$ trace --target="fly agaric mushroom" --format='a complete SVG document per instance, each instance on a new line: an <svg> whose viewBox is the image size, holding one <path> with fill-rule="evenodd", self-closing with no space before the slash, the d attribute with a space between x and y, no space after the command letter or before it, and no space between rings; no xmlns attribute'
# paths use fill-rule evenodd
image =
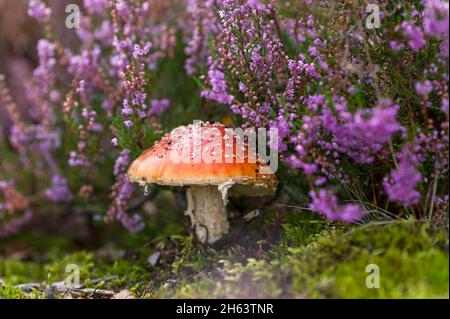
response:
<svg viewBox="0 0 450 319"><path fill-rule="evenodd" d="M187 186L187 200L188 206L185 214L190 217L191 224L198 239L203 243L214 243L229 231L229 226L226 210L227 199L228 195L240 196L262 196L274 194L277 186L277 179L266 164L262 163L254 151L240 135L234 133L232 129L226 129L224 125L216 123L212 124L200 122L192 125L178 127L158 141L150 148L143 153L131 164L127 174L129 181L138 183L143 186L152 183L169 186Z"/></svg>

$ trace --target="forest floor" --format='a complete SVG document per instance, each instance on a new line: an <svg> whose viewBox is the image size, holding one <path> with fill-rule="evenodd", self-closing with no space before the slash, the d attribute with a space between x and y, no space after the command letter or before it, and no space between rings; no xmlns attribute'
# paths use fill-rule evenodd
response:
<svg viewBox="0 0 450 319"><path fill-rule="evenodd" d="M88 245L63 233L51 236L32 232L11 238L0 244L0 298L449 298L449 244L447 227L434 226L412 219L396 219L357 226L333 225L307 213L297 211L286 214L267 212L251 221L232 223L233 231L223 242L213 246L199 245L186 231L186 223L171 224L173 217L159 219L167 227L154 226L153 230L139 234L131 234L115 229L107 235L98 235L98 242L92 246L92 233ZM369 288L374 282L375 266L379 275L379 288ZM73 283L78 268L80 281L78 285L68 286L63 282Z"/></svg>

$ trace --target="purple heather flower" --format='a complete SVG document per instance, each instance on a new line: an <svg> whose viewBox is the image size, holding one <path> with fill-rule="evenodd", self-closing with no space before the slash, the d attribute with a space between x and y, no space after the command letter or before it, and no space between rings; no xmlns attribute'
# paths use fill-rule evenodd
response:
<svg viewBox="0 0 450 319"><path fill-rule="evenodd" d="M389 177L384 178L383 184L390 200L399 202L407 207L420 201L420 193L415 189L417 185L422 179L421 173L417 170L418 158L408 150L404 149L400 155L400 160L397 168L392 171Z"/></svg>
<svg viewBox="0 0 450 319"><path fill-rule="evenodd" d="M124 0L118 0L116 4L116 8L120 17L124 20L126 21L129 19L130 15L131 14L130 9L126 1Z"/></svg>
<svg viewBox="0 0 450 319"><path fill-rule="evenodd" d="M290 133L290 126L287 120L281 115L279 115L276 121L271 121L270 126L272 128L273 128L277 129L278 137L278 150L282 152L286 150L287 148L286 144L282 140L287 137Z"/></svg>
<svg viewBox="0 0 450 319"><path fill-rule="evenodd" d="M446 35L448 38L449 32L449 3L445 1L439 0L426 0L425 3L424 17L423 18L424 31L428 34L436 37Z"/></svg>
<svg viewBox="0 0 450 319"><path fill-rule="evenodd" d="M86 89L86 84L85 80L80 80L77 89L76 87L76 92L79 94L84 94Z"/></svg>
<svg viewBox="0 0 450 319"><path fill-rule="evenodd" d="M329 65L326 61L320 60L319 62L319 66L324 70L326 71L327 69L328 71Z"/></svg>
<svg viewBox="0 0 450 319"><path fill-rule="evenodd" d="M7 188L8 187L12 186L12 182L3 180L0 180L0 190L3 190Z"/></svg>
<svg viewBox="0 0 450 319"><path fill-rule="evenodd" d="M45 39L38 40L37 49L39 60L39 66L33 72L34 76L38 78L40 82L39 85L44 88L46 92L49 92L54 77L53 70L56 64L55 53L56 52L55 45L51 42Z"/></svg>
<svg viewBox="0 0 450 319"><path fill-rule="evenodd" d="M151 115L158 116L162 115L165 111L170 105L170 100L166 99L160 99L162 100L154 99L151 101L150 113Z"/></svg>
<svg viewBox="0 0 450 319"><path fill-rule="evenodd" d="M113 106L111 100L107 99L103 101L101 107L102 105L102 107L105 111L110 112L113 110Z"/></svg>
<svg viewBox="0 0 450 319"><path fill-rule="evenodd" d="M354 116L345 110L345 104L335 103L335 109L339 110L337 119L331 110L327 109L323 111L322 119L324 128L332 133L332 144L325 141L318 141L323 147L344 153L355 160L360 163L371 163L373 160L373 153L377 152L381 149L382 145L388 142L396 132L405 130L398 122L396 118L399 106L393 104L390 99L380 100L377 107L369 110L365 109L357 110Z"/></svg>
<svg viewBox="0 0 450 319"><path fill-rule="evenodd" d="M338 205L336 196L329 190L325 189L321 189L317 191L310 191L309 194L312 199L312 201L309 206L313 211L319 213L324 216L329 220L333 221L354 222L359 220L363 217L364 213L361 208L357 205L354 204Z"/></svg>
<svg viewBox="0 0 450 319"><path fill-rule="evenodd" d="M108 0L83 0L83 4L86 9L90 14L95 13L103 15L108 7Z"/></svg>
<svg viewBox="0 0 450 319"><path fill-rule="evenodd" d="M34 18L40 23L48 22L50 18L51 14L51 9L44 4L41 0L30 0L29 3L28 11L27 12L29 16Z"/></svg>
<svg viewBox="0 0 450 319"><path fill-rule="evenodd" d="M424 13L423 23L425 32L430 35L438 38L443 40L441 47L441 55L448 58L449 48L449 9L448 2L439 0L427 0L426 3L426 7Z"/></svg>
<svg viewBox="0 0 450 319"><path fill-rule="evenodd" d="M199 69L210 56L209 43L209 39L220 32L220 22L215 11L217 0L188 0L186 10L188 17L183 23L182 28L185 34L185 39L186 45L185 52L188 58L186 59L185 68L189 75L195 75Z"/></svg>
<svg viewBox="0 0 450 319"><path fill-rule="evenodd" d="M61 100L61 96L60 92L56 90L53 90L49 93L49 97L50 101L54 102L55 103L59 102Z"/></svg>
<svg viewBox="0 0 450 319"><path fill-rule="evenodd" d="M423 81L425 82L416 82L415 86L415 90L419 95L423 96L427 95L432 92L433 88L432 82L428 80Z"/></svg>
<svg viewBox="0 0 450 319"><path fill-rule="evenodd" d="M130 120L125 120L124 123L127 128L129 128L133 126L133 122Z"/></svg>
<svg viewBox="0 0 450 319"><path fill-rule="evenodd" d="M35 139L41 151L46 152L56 149L60 146L60 142L61 140L60 135L58 132L52 131L47 131L43 126L39 125L33 127L35 131L34 133L35 135Z"/></svg>
<svg viewBox="0 0 450 319"><path fill-rule="evenodd" d="M143 56L147 55L152 45L150 42L147 42L143 48L138 44L135 44L133 48L133 54L132 52L133 58L137 60Z"/></svg>
<svg viewBox="0 0 450 319"><path fill-rule="evenodd" d="M442 101L441 107L441 111L445 113L448 117L449 115L449 102L448 98L443 98Z"/></svg>
<svg viewBox="0 0 450 319"><path fill-rule="evenodd" d="M90 162L84 157L84 155L75 151L71 151L69 154L69 157L68 164L73 167L80 166L85 166L83 167L89 166Z"/></svg>
<svg viewBox="0 0 450 319"><path fill-rule="evenodd" d="M307 98L305 102L309 109L310 109L313 111L318 111L319 107L320 106L321 106L325 103L325 99L324 95L320 94L316 94L318 95L312 95Z"/></svg>
<svg viewBox="0 0 450 319"><path fill-rule="evenodd" d="M310 46L308 49L308 51L311 55L312 56L317 57L320 53L316 47L314 46Z"/></svg>
<svg viewBox="0 0 450 319"><path fill-rule="evenodd" d="M261 11L265 10L266 6L259 1L261 0L247 0L247 3L250 8Z"/></svg>
<svg viewBox="0 0 450 319"><path fill-rule="evenodd" d="M314 185L317 186L323 186L326 182L327 181L326 177L321 177L317 178L314 182Z"/></svg>
<svg viewBox="0 0 450 319"><path fill-rule="evenodd" d="M114 174L115 176L119 176L121 173L122 172L126 171L126 168L130 161L130 150L128 149L123 149L119 156L117 158L114 165Z"/></svg>
<svg viewBox="0 0 450 319"><path fill-rule="evenodd" d="M239 81L238 87L239 85L239 91L245 93L247 90L247 88L244 83L240 82Z"/></svg>
<svg viewBox="0 0 450 319"><path fill-rule="evenodd" d="M323 47L322 46L324 45L323 41L319 38L315 38L317 39L314 39L313 43L317 46Z"/></svg>
<svg viewBox="0 0 450 319"><path fill-rule="evenodd" d="M56 60L54 59L55 55L55 45L46 39L39 39L37 46L37 50L39 58L40 61L51 66L53 66L56 64Z"/></svg>
<svg viewBox="0 0 450 319"><path fill-rule="evenodd" d="M400 42L393 40L394 41L390 41L389 46L390 44L390 48L394 51L397 52L403 49L404 48L404 44Z"/></svg>
<svg viewBox="0 0 450 319"><path fill-rule="evenodd" d="M426 41L424 37L424 35L420 27L414 25L410 23L404 22L402 24L403 31L404 31L407 38L409 39L408 44L414 51L418 51L419 50L426 45Z"/></svg>
<svg viewBox="0 0 450 319"><path fill-rule="evenodd" d="M130 197L134 189L134 185L127 180L125 175L124 174L120 174L119 176L118 174L119 179L122 179L122 184L117 195L118 198L121 199L125 199ZM119 164L117 161L115 167L116 169L118 166L118 164L125 167L122 168L122 170L127 168L123 165L125 163ZM119 161L122 159L118 158Z"/></svg>
<svg viewBox="0 0 450 319"><path fill-rule="evenodd" d="M201 96L215 101L219 103L226 104L231 104L234 98L233 96L227 93L227 84L224 73L216 67L216 63L212 63L209 69L208 74L209 81L212 87L212 90L205 90L201 92Z"/></svg>
<svg viewBox="0 0 450 319"><path fill-rule="evenodd" d="M357 91L356 87L354 85L350 85L347 90L348 93L351 94L355 94Z"/></svg>
<svg viewBox="0 0 450 319"><path fill-rule="evenodd" d="M317 71L314 66L314 64L310 63L312 64L305 64L304 66L305 70L311 77L316 79L320 78L320 74Z"/></svg>
<svg viewBox="0 0 450 319"><path fill-rule="evenodd" d="M129 107L125 107L121 109L121 114L125 116L129 116L129 115L133 114L133 109Z"/></svg>
<svg viewBox="0 0 450 319"><path fill-rule="evenodd" d="M105 44L108 45L112 45L114 36L114 32L112 23L108 20L104 20L101 25L100 29L98 29L95 33L95 38L101 41Z"/></svg>
<svg viewBox="0 0 450 319"><path fill-rule="evenodd" d="M111 208L116 220L120 221L130 232L137 232L142 230L145 226L140 215L135 214L130 217L126 211L126 204L132 194L134 189L134 185L127 180L125 174L123 173L116 177L120 184L112 207Z"/></svg>
<svg viewBox="0 0 450 319"><path fill-rule="evenodd" d="M127 202L131 197L135 186L127 180L126 173L127 168L130 162L130 151L124 148L117 158L114 165L114 174L116 177L116 182L113 188L115 192L115 196L112 204L108 212L108 216L120 221L129 231L134 232L142 230L144 226L140 216L136 214L130 217L126 210Z"/></svg>
<svg viewBox="0 0 450 319"><path fill-rule="evenodd" d="M52 177L52 186L48 189L46 191L46 196L51 200L56 203L63 202L69 202L72 200L73 196L68 188L66 179L58 175L56 175Z"/></svg>
<svg viewBox="0 0 450 319"><path fill-rule="evenodd" d="M307 175L311 175L315 173L316 173L318 168L316 164L312 163L308 163L301 160L297 157L295 155L291 155L286 161L287 164L293 167L298 169L302 169L305 174Z"/></svg>
<svg viewBox="0 0 450 319"><path fill-rule="evenodd" d="M138 214L133 214L131 217L125 218L122 217L121 221L122 223L125 227L127 229L132 233L140 232L144 229L145 225L142 220L142 217Z"/></svg>
<svg viewBox="0 0 450 319"><path fill-rule="evenodd" d="M145 106L145 99L147 98L147 94L146 93L137 91L132 94L132 104L136 106Z"/></svg>

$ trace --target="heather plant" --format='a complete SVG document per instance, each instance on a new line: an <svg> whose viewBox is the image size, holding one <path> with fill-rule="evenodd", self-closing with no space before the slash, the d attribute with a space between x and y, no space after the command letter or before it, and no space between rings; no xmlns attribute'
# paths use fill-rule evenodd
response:
<svg viewBox="0 0 450 319"><path fill-rule="evenodd" d="M281 157L292 173L304 175L309 183L310 208L331 220L355 221L372 211L388 210L397 215L412 213L419 217L442 218L448 203L448 3L440 1L392 2L381 7L381 24L379 28L370 29L364 26L368 14L358 1L345 2L313 1L229 1L217 4L221 31L217 33L210 49L202 96L228 106L247 125L278 127ZM358 203L339 204L337 194L346 191L345 198Z"/></svg>
<svg viewBox="0 0 450 319"><path fill-rule="evenodd" d="M366 219L411 215L436 222L446 219L448 206L448 66L449 4L442 0L394 1L380 5L380 27L370 28L365 23L371 17L362 1L332 1L194 0L172 1L84 0L79 29L74 29L80 42L76 48L66 46L56 37L51 25L52 11L42 0L30 0L28 14L44 26L45 34L37 43L38 64L31 79L25 79L26 97L30 106L26 114L18 108L4 78L0 77L0 102L11 123L11 129L0 140L2 155L0 162L0 238L10 235L47 206L63 209L81 207L88 210L94 219L109 222L119 221L132 232L142 230L145 224L135 200L144 196L126 178L126 170L133 159L166 132L193 119L221 121L230 124L278 129L278 139L269 141L269 145L277 144L284 167L280 171L282 193L288 187L296 187L297 196L286 195L290 203L301 204L331 221L354 222ZM308 196L306 204L298 202L299 192Z"/></svg>

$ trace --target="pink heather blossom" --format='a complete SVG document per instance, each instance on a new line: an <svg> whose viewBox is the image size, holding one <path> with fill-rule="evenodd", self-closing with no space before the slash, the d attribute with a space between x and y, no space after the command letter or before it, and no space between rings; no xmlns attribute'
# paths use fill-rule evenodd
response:
<svg viewBox="0 0 450 319"><path fill-rule="evenodd" d="M442 101L441 107L441 111L444 112L447 116L448 118L449 114L449 102L448 98L443 98Z"/></svg>
<svg viewBox="0 0 450 319"><path fill-rule="evenodd" d="M130 9L126 1L124 0L118 0L116 4L116 8L121 18L126 21L129 19L130 15L131 14Z"/></svg>
<svg viewBox="0 0 450 319"><path fill-rule="evenodd" d="M324 216L329 220L334 221L341 221L351 223L359 220L363 217L364 213L362 209L358 205L354 204L350 204L340 205L337 203L337 199L333 192L325 189L321 189L317 191L310 191L309 194L312 199L312 203L308 206L314 211Z"/></svg>
<svg viewBox="0 0 450 319"><path fill-rule="evenodd" d="M87 11L91 14L95 13L97 14L101 14L101 15L105 14L105 11L108 7L108 0L83 0L83 4Z"/></svg>
<svg viewBox="0 0 450 319"><path fill-rule="evenodd" d="M356 111L355 115L351 115L346 109L345 104L334 106L342 109L337 117L328 109L324 110L322 118L325 129L332 133L332 143L322 141L318 142L325 148L343 153L360 163L372 163L374 158L373 154L379 152L383 145L390 141L394 133L403 131L403 127L398 122L396 118L399 107L387 99L379 101L379 105L372 109Z"/></svg>
<svg viewBox="0 0 450 319"><path fill-rule="evenodd" d="M135 44L133 48L133 52L132 54L135 59L139 59L139 58L144 56L148 54L149 51L152 46L151 42L147 42L141 49L141 46L139 44Z"/></svg>
<svg viewBox="0 0 450 319"><path fill-rule="evenodd" d="M266 6L258 0L248 0L247 3L251 8L262 11L263 10L265 10Z"/></svg>
<svg viewBox="0 0 450 319"><path fill-rule="evenodd" d="M114 195L113 202L108 211L108 214L106 218L113 218L116 220L121 222L126 228L132 232L136 232L141 231L144 227L141 216L135 214L130 217L126 210L127 203L131 197L135 186L127 180L126 173L127 168L130 163L130 150L124 148L115 161L113 173L116 177L116 182L113 187Z"/></svg>
<svg viewBox="0 0 450 319"><path fill-rule="evenodd" d="M417 169L418 161L417 157L406 149L401 152L398 167L391 172L389 177L385 177L383 184L390 200L399 202L407 207L418 203L421 197L419 192L415 189L418 183L422 181L422 177L420 173Z"/></svg>
<svg viewBox="0 0 450 319"><path fill-rule="evenodd" d="M424 27L424 31L430 35L437 37L438 36L448 36L449 32L449 3L445 1L441 0L425 0L424 22L423 23Z"/></svg>
<svg viewBox="0 0 450 319"><path fill-rule="evenodd" d="M162 99L160 100L155 99L151 101L151 106L149 111L151 115L158 116L162 115L170 105L170 100L166 99Z"/></svg>
<svg viewBox="0 0 450 319"><path fill-rule="evenodd" d="M447 1L437 0L427 0L425 4L425 8L423 21L425 32L430 35L439 39L443 39L441 46L441 55L448 58L449 54L449 4Z"/></svg>
<svg viewBox="0 0 450 319"><path fill-rule="evenodd" d="M42 0L31 0L29 1L28 14L29 16L34 18L40 23L44 23L49 21L51 14L51 10L48 6L47 8L45 4Z"/></svg>
<svg viewBox="0 0 450 319"><path fill-rule="evenodd" d="M427 95L432 92L433 88L431 81L427 80L423 81L425 82L416 82L415 86L415 90L417 93L418 94L423 96Z"/></svg>
<svg viewBox="0 0 450 319"><path fill-rule="evenodd" d="M408 39L408 44L413 51L418 51L426 45L426 41L424 37L424 35L420 27L414 25L410 23L405 22L402 24L402 28L405 34L405 35Z"/></svg>
<svg viewBox="0 0 450 319"><path fill-rule="evenodd" d="M49 199L56 203L61 202L69 202L72 200L73 196L68 188L66 179L58 175L56 175L52 177L52 184L50 188L46 190L46 194Z"/></svg>
<svg viewBox="0 0 450 319"><path fill-rule="evenodd" d="M221 70L217 69L216 63L212 63L208 72L208 76L210 84L211 84L212 88L211 90L205 90L201 92L201 96L215 101L219 103L226 104L230 104L233 100L233 96L227 93L227 85L224 74Z"/></svg>
<svg viewBox="0 0 450 319"><path fill-rule="evenodd" d="M394 41L390 41L389 46L390 44L390 48L394 51L397 52L403 49L404 48L404 44L401 42L400 42L393 40Z"/></svg>

